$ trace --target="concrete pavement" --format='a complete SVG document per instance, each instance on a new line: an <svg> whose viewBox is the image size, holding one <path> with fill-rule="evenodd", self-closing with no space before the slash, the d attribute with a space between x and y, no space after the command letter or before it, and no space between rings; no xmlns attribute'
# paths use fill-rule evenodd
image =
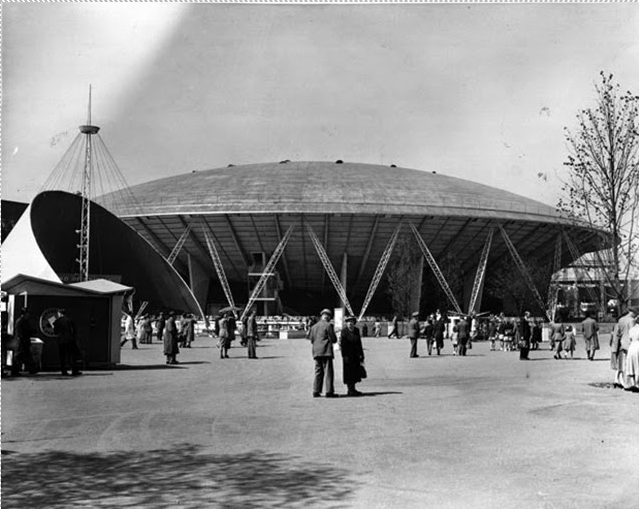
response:
<svg viewBox="0 0 639 509"><path fill-rule="evenodd" d="M592 362L586 360L581 340L574 360L556 361L549 350L531 351L531 361L519 361L517 352L490 352L487 343L476 343L466 358L452 356L449 340L442 357L428 357L422 340L418 359L409 359L409 340L364 339L369 378L357 386L365 397L329 399L311 397L313 364L306 339L260 341L257 360L246 359L246 349L232 347L229 360L219 360L214 338L198 337L193 348L182 350L178 366L165 366L160 342L122 351L123 365L113 370L87 371L79 378L65 378L52 373L2 381L2 507L349 507L610 508L634 506L639 498L639 395L612 388L607 348ZM339 352L336 364L336 388L344 395Z"/></svg>

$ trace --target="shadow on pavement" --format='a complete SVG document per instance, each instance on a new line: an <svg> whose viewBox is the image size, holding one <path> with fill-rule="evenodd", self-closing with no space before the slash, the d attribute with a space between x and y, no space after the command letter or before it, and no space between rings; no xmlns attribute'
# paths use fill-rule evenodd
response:
<svg viewBox="0 0 639 509"><path fill-rule="evenodd" d="M154 370L169 369L167 370L176 369L181 369L179 364L177 365L158 364L148 365L132 365L120 364L113 368L114 371L139 370Z"/></svg>
<svg viewBox="0 0 639 509"><path fill-rule="evenodd" d="M161 450L100 453L79 453L56 451L6 456L3 461L3 508L44 507L193 507L304 507L311 505L346 507L358 483L347 471L327 464L311 463L290 455L257 451L235 455L201 453L196 446L177 447Z"/></svg>
<svg viewBox="0 0 639 509"><path fill-rule="evenodd" d="M363 392L362 390L362 394L358 397L369 397L383 395L403 394L403 392L395 391L374 392ZM350 396L344 396L347 397L352 397Z"/></svg>

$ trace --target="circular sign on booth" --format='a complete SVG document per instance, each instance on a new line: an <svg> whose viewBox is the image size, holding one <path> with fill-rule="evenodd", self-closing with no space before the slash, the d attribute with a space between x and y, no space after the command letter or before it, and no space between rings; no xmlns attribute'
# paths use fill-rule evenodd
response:
<svg viewBox="0 0 639 509"><path fill-rule="evenodd" d="M58 316L58 308L48 308L42 312L39 321L39 326L42 333L43 334L48 337L56 337L56 334L54 332L53 323L57 320Z"/></svg>

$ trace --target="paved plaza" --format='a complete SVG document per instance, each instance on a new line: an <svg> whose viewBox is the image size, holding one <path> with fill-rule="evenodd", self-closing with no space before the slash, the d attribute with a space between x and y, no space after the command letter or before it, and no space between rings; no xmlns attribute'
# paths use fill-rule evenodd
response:
<svg viewBox="0 0 639 509"><path fill-rule="evenodd" d="M165 366L160 342L133 351L126 345L118 369L88 370L79 378L63 378L56 373L2 380L2 504L4 508L139 507L197 508L202 507L333 507L636 508L639 484L639 395L612 388L607 345L593 362L586 360L580 337L575 360L556 361L547 348L531 352L531 361L519 361L517 352L489 351L488 343L476 343L466 358L453 356L449 340L442 356L427 357L424 340L419 345L421 358L409 359L409 341L366 338L364 344L369 378L358 385L364 397L311 398L313 365L308 341L301 339L260 341L257 360L249 360L236 341L229 360L219 360L215 339L199 336L191 349L181 350L179 366ZM336 386L343 396L341 360L337 353Z"/></svg>

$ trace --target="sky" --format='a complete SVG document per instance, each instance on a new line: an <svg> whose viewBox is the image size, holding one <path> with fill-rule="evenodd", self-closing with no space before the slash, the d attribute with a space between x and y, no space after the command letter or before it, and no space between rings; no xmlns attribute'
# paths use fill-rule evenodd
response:
<svg viewBox="0 0 639 509"><path fill-rule="evenodd" d="M635 4L504 4L274 5L273 4L117 3L6 3L2 4L2 199L28 202L37 194L87 118L88 88L92 86L92 120L129 185L198 170L287 159L301 161L346 161L388 165L432 171L487 184L553 205L558 201L567 152L563 128L576 128L575 116L581 108L593 107L599 72L613 73L621 87L639 94L639 6Z"/></svg>

